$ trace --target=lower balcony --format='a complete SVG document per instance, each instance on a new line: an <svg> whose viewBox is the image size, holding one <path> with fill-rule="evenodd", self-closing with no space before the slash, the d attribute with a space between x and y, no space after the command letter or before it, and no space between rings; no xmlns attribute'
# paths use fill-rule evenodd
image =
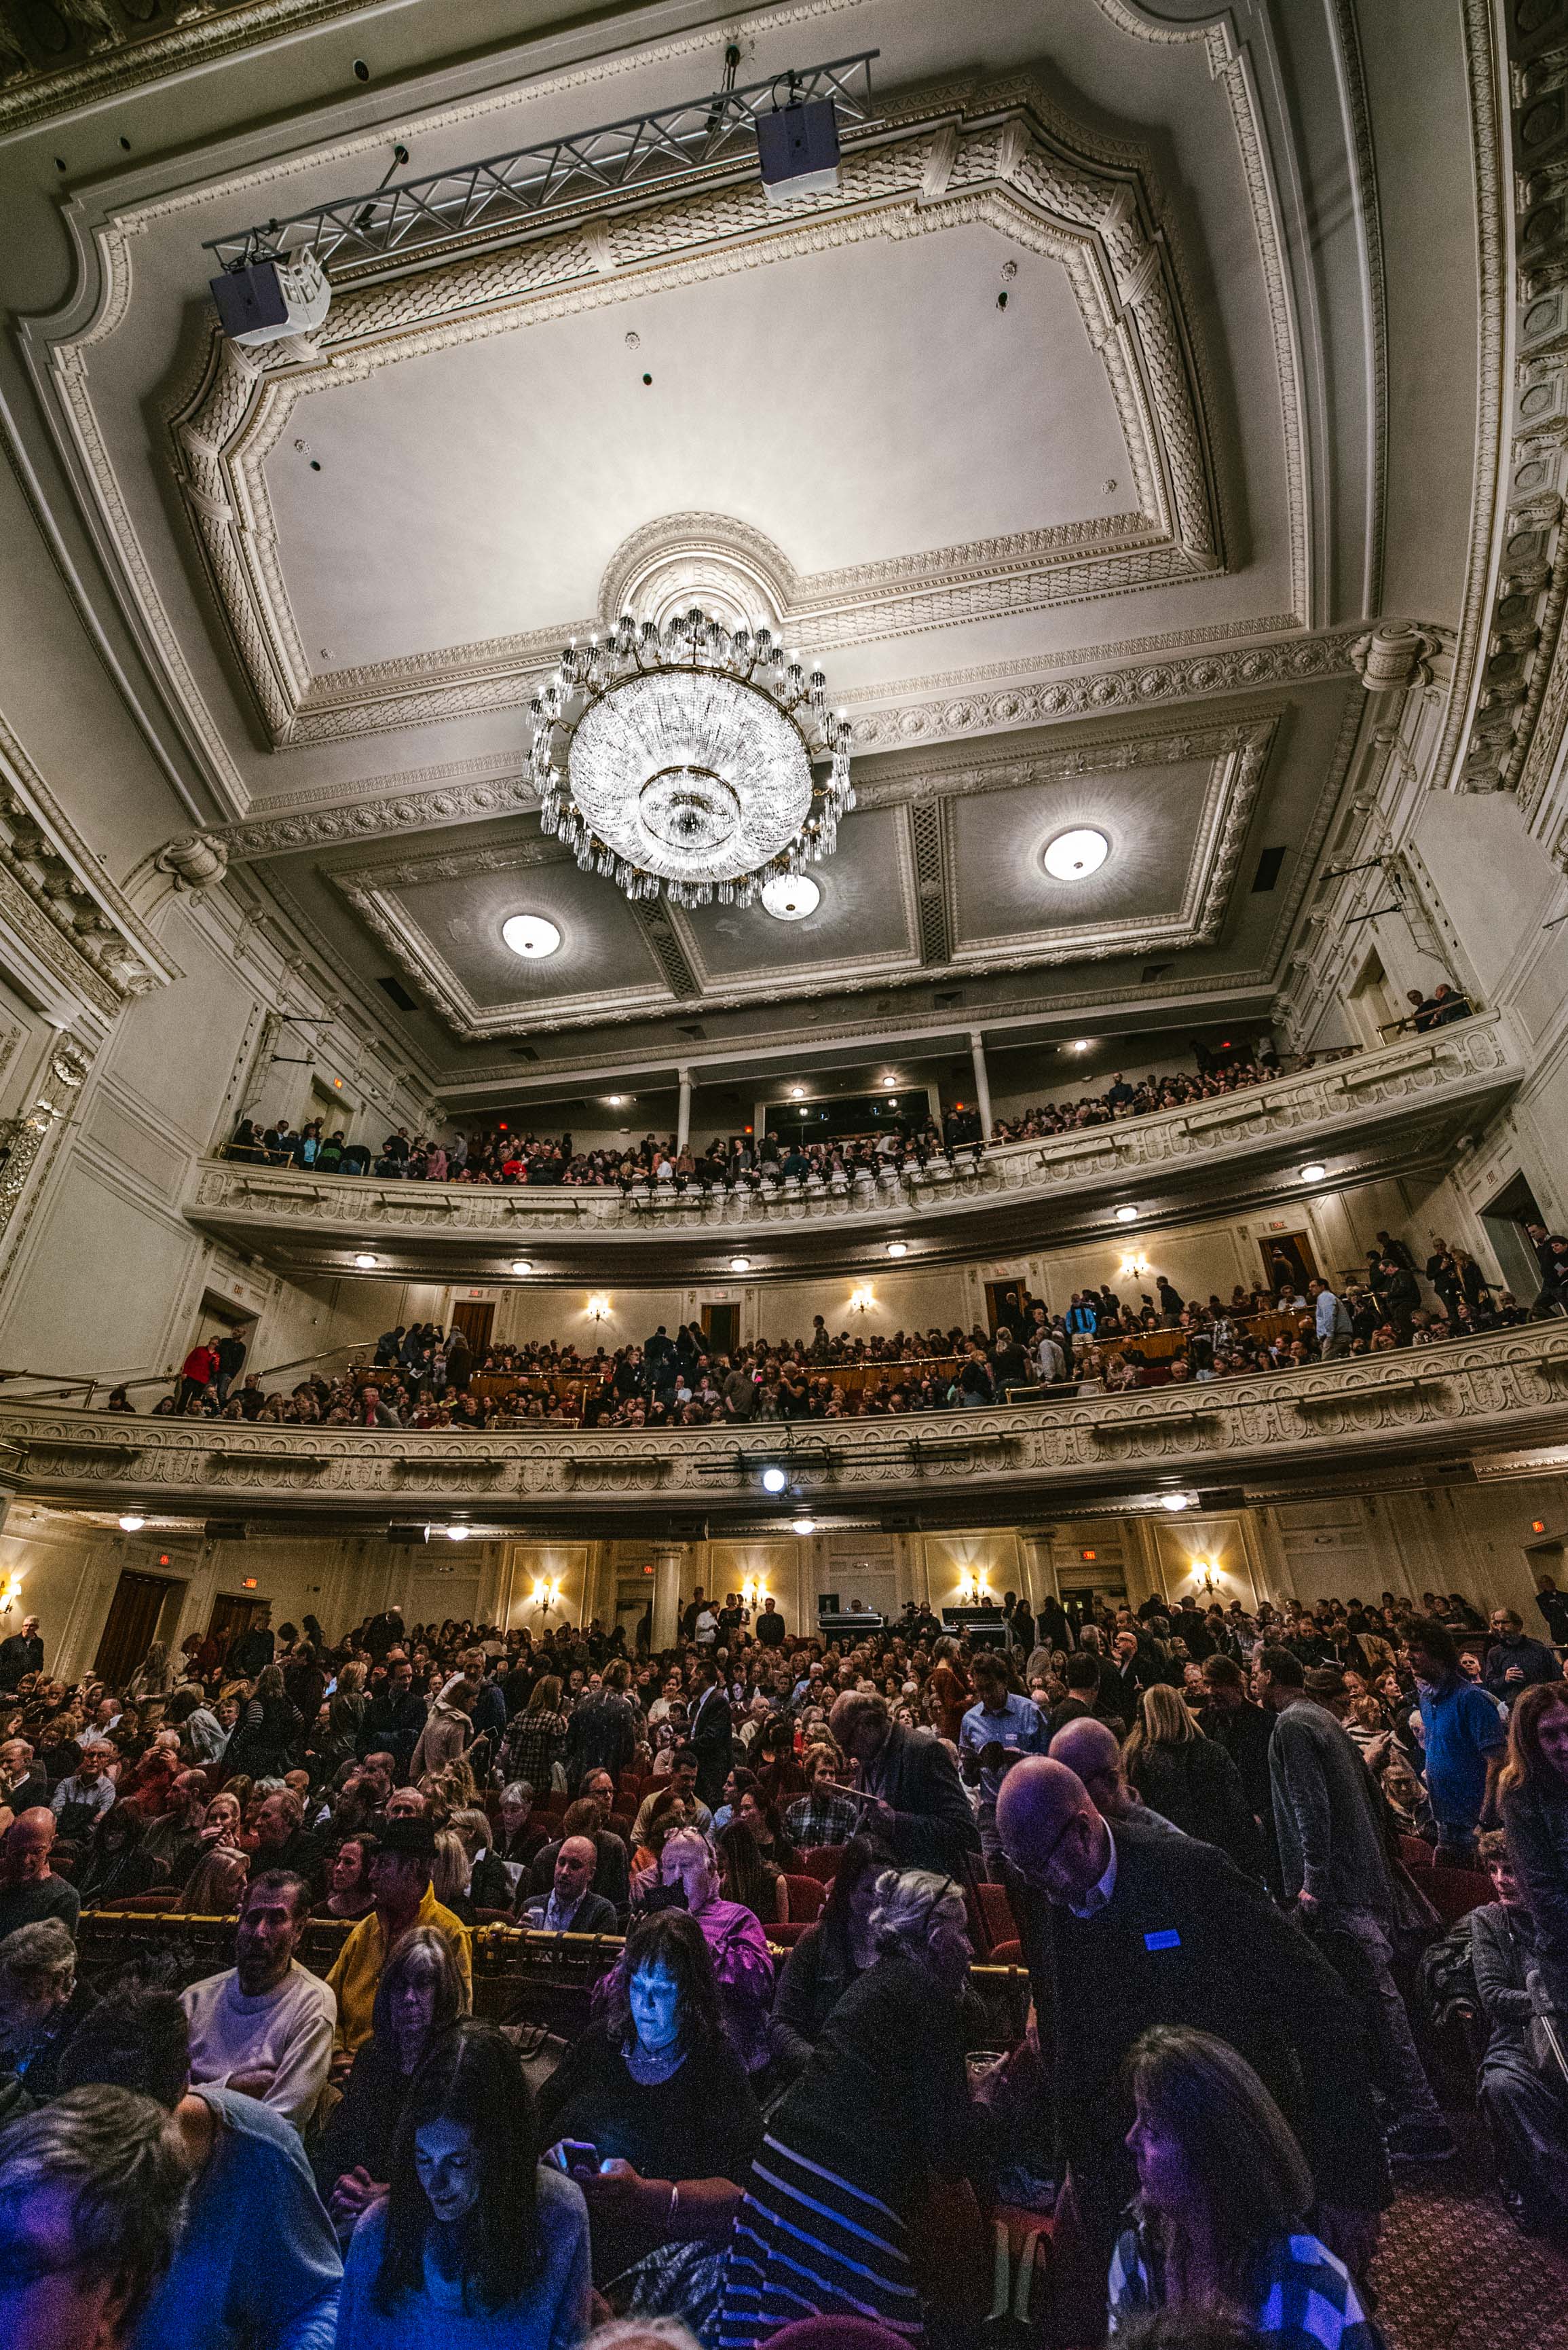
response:
<svg viewBox="0 0 1568 2350"><path fill-rule="evenodd" d="M930 1527L1045 1518L1095 1503L1135 1504L1175 1490L1272 1492L1417 1470L1464 1480L1486 1473L1487 1461L1568 1447L1568 1321L1550 1320L1420 1348L1197 1386L919 1416L642 1434L559 1430L480 1436L132 1419L36 1402L0 1400L0 1491L78 1509L152 1511L350 1531L418 1520L459 1521L476 1534L560 1528L605 1534L633 1529L697 1539L701 1528L755 1527L811 1511L836 1519ZM776 1492L763 1487L767 1469L784 1471Z"/></svg>

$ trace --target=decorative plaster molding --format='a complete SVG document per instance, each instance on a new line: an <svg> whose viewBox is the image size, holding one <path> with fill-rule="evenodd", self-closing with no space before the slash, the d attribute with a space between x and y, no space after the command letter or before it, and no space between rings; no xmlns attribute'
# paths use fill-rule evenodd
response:
<svg viewBox="0 0 1568 2350"><path fill-rule="evenodd" d="M1476 1102L1520 1085L1528 1058L1507 1016L1494 1014L1297 1073L1215 1101L983 1151L915 1174L889 1169L834 1189L819 1183L694 1194L647 1184L633 1191L390 1183L209 1160L200 1170L187 1212L195 1223L236 1231L315 1233L348 1247L369 1234L430 1236L446 1244L466 1239L597 1244L612 1238L641 1243L747 1228L757 1235L841 1222L872 1232L891 1217L903 1231L937 1230L954 1217L992 1221L1002 1207L1092 1205L1114 1180L1120 1195L1214 1167L1238 1184L1243 1161L1273 1150L1324 1146L1335 1136L1345 1149L1380 1119L1471 1109Z"/></svg>
<svg viewBox="0 0 1568 2350"><path fill-rule="evenodd" d="M264 468L299 397L355 381L398 359L648 292L870 237L907 238L979 220L1061 263L1106 369L1133 467L1138 512L785 582L769 562L792 639L808 650L1212 573L1222 566L1206 442L1175 273L1147 168L1110 170L1080 136L1070 151L1045 100L1017 82L973 95L956 124L911 110L846 150L840 192L783 221L755 184L702 186L600 221L593 245L585 234L588 206L536 242L340 291L320 335L291 358L244 352L214 333L199 388L169 416L176 471L215 592L264 719L277 743L316 741L519 703L564 637L590 624L568 619L529 634L315 677L288 606ZM924 193L932 140L941 132L956 141L952 168L940 199ZM672 517L666 537L690 542L691 517ZM736 525L722 534L732 565ZM621 582L612 564L607 602Z"/></svg>
<svg viewBox="0 0 1568 2350"><path fill-rule="evenodd" d="M914 1503L924 1492L1107 1487L1123 1475L1177 1471L1210 1479L1276 1470L1280 1458L1342 1460L1347 1449L1414 1458L1519 1446L1568 1434L1568 1326L1550 1322L1393 1356L1348 1360L1190 1388L916 1418L813 1423L788 1446L796 1489L816 1497L886 1494ZM651 1502L700 1510L741 1499L754 1486L759 1436L720 1428L658 1432L550 1430L453 1438L450 1434L130 1419L0 1398L6 1486L41 1499L147 1500L159 1504L404 1514L418 1505L481 1499L487 1510L647 1508Z"/></svg>

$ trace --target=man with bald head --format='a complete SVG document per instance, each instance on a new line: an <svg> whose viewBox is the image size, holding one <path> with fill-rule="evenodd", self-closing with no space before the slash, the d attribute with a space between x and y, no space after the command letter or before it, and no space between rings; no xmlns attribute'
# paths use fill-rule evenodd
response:
<svg viewBox="0 0 1568 2350"><path fill-rule="evenodd" d="M1082 1781L1058 1759L1033 1756L1018 1763L1003 1781L997 1803L998 1834L1021 1886L1014 1888L1055 2109L1056 2137L1069 2163L1090 2255L1103 2281L1122 2210L1137 2184L1124 2137L1132 2117L1121 2079L1125 2057L1138 2036L1154 2024L1189 2025L1230 2042L1259 2073L1293 2124L1314 2174L1320 2199L1315 2231L1356 2271L1366 2267L1391 2193L1358 2016L1333 1970L1222 1853L1203 1842L1103 1815Z"/></svg>
<svg viewBox="0 0 1568 2350"><path fill-rule="evenodd" d="M55 1815L47 1806L35 1806L18 1814L0 1843L0 1941L22 1926L57 1918L74 1938L81 1906L75 1886L52 1872L49 1860L57 1832Z"/></svg>
<svg viewBox="0 0 1568 2350"><path fill-rule="evenodd" d="M1179 1835L1183 1832L1139 1800L1127 1783L1121 1743L1107 1725L1095 1718L1082 1717L1064 1726L1050 1742L1049 1755L1070 1770L1083 1783L1103 1817L1111 1822L1133 1822L1156 1833Z"/></svg>
<svg viewBox="0 0 1568 2350"><path fill-rule="evenodd" d="M567 1835L556 1851L551 1890L546 1899L530 1902L524 1910L524 1921L535 1930L556 1933L615 1933L618 1929L617 1913L612 1903L591 1889L598 1857L596 1843L589 1835Z"/></svg>

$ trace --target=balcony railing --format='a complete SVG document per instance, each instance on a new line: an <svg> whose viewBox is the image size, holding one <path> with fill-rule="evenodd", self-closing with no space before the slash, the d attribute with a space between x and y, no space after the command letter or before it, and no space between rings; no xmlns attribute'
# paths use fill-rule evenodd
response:
<svg viewBox="0 0 1568 2350"><path fill-rule="evenodd" d="M489 1242L498 1253L524 1243L582 1244L702 1234L756 1237L837 1222L860 1230L914 1218L933 1222L1030 1200L1071 1201L1102 1193L1110 1180L1130 1191L1193 1178L1218 1159L1290 1148L1330 1149L1334 1139L1420 1107L1465 1101L1519 1083L1527 1057L1505 1014L1495 1011L1375 1050L1334 1060L1213 1100L1034 1139L956 1152L924 1167L862 1171L832 1184L819 1179L704 1191L644 1181L624 1193L618 1188L497 1187L348 1177L218 1160L202 1161L187 1211L202 1226L296 1232L329 1244L381 1235L434 1243Z"/></svg>
<svg viewBox="0 0 1568 2350"><path fill-rule="evenodd" d="M544 1519L595 1519L652 1510L687 1515L815 1504L857 1506L897 1499L951 1513L1010 1498L1037 1509L1070 1492L1125 1492L1172 1482L1214 1484L1369 1453L1378 1464L1568 1441L1568 1321L1558 1319L1397 1352L1198 1385L904 1417L644 1432L560 1430L477 1434L126 1418L0 1397L0 1488L50 1501L229 1514L297 1513L317 1517L402 1518L460 1509L477 1526L519 1527ZM767 1504L759 1480L770 1463L785 1468L793 1492Z"/></svg>

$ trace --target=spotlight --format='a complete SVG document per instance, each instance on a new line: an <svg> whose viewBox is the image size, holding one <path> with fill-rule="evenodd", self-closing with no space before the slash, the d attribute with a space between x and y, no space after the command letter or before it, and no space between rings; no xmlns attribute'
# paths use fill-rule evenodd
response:
<svg viewBox="0 0 1568 2350"><path fill-rule="evenodd" d="M809 1536L816 1531L816 1523L813 1517L804 1516L791 1522L793 1533L801 1536Z"/></svg>
<svg viewBox="0 0 1568 2350"><path fill-rule="evenodd" d="M796 1085L789 1087L789 1098L796 1100L805 1099L805 1087Z"/></svg>
<svg viewBox="0 0 1568 2350"><path fill-rule="evenodd" d="M532 1261L525 1259L512 1260L511 1270L514 1275L527 1275L533 1271Z"/></svg>
<svg viewBox="0 0 1568 2350"><path fill-rule="evenodd" d="M146 1522L141 1515L130 1513L119 1516L119 1523L120 1530L128 1534L133 1534L142 1529Z"/></svg>
<svg viewBox="0 0 1568 2350"><path fill-rule="evenodd" d="M897 1087L898 1081L895 1076L885 1076L881 1081L884 1089L892 1090Z"/></svg>
<svg viewBox="0 0 1568 2350"><path fill-rule="evenodd" d="M1303 1181L1314 1183L1323 1180L1326 1177L1327 1168L1321 1162L1310 1162L1300 1168L1300 1177Z"/></svg>
<svg viewBox="0 0 1568 2350"><path fill-rule="evenodd" d="M269 255L222 273L208 282L225 335L236 344L254 348L312 330L323 323L330 305L331 288L315 255L307 250L293 256Z"/></svg>
<svg viewBox="0 0 1568 2350"><path fill-rule="evenodd" d="M377 1255L369 1253L359 1253L355 1255L353 1262L356 1269L365 1271L376 1269L378 1263Z"/></svg>
<svg viewBox="0 0 1568 2350"><path fill-rule="evenodd" d="M901 1258L908 1253L908 1244L899 1241L895 1241L887 1244L887 1253L889 1258Z"/></svg>
<svg viewBox="0 0 1568 2350"><path fill-rule="evenodd" d="M762 1471L761 1481L763 1489L769 1493L776 1494L785 1491L788 1482L786 1471L776 1466L768 1466Z"/></svg>
<svg viewBox="0 0 1568 2350"><path fill-rule="evenodd" d="M1137 1221L1138 1211L1136 1206L1128 1204L1117 1208L1115 1212L1116 1219L1119 1223L1129 1224Z"/></svg>

